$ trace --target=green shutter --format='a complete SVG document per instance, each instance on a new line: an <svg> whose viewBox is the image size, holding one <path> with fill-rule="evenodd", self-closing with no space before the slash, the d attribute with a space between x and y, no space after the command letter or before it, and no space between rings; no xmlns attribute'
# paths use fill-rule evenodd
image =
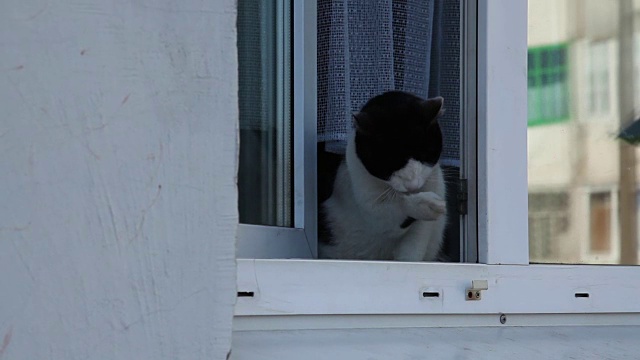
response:
<svg viewBox="0 0 640 360"><path fill-rule="evenodd" d="M568 44L558 44L554 45L529 48L528 53L528 126L534 126L562 122L569 119L569 92L568 83L569 79L568 60Z"/></svg>

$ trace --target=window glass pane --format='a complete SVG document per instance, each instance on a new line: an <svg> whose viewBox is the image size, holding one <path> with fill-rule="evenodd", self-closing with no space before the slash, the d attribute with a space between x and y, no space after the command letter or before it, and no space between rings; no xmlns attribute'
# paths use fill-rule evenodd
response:
<svg viewBox="0 0 640 360"><path fill-rule="evenodd" d="M444 97L444 112L434 123L428 122L440 112L429 113L426 102L411 98L411 116L404 113L407 131L398 138L393 130L371 164L396 156L388 164L396 166L397 158L411 171L408 153L420 159L421 166L429 166L437 176L427 177L427 172L414 173L425 177L417 188L378 193L379 202L393 202L398 206L376 219L369 218L371 204L363 202L340 214L338 218L356 219L360 211L363 221L353 234L366 233L365 247L371 239L381 241L368 257L337 255L336 259L385 260L460 260L462 254L473 254L467 258L475 263L474 250L467 251L461 241L466 229L461 223L461 215L466 209L461 191L466 168L475 169L475 164L465 164L463 153L468 150L463 138L463 87L465 63L461 54L465 39L461 31L462 1L418 0L351 0L347 1L321 0L296 3L296 11L304 9L305 14L295 14L295 29L310 29L310 23L299 24L312 7L317 15L317 67L312 67L315 77L308 74L308 48L314 45L309 34L304 34L304 49L289 49L292 35L299 45L297 34L291 34L290 0L238 0L238 37L240 124L239 210L242 223L287 227L300 222L292 216L304 215L304 235L311 236L307 224L309 214L318 215L319 238L330 232L315 205L306 203L292 211L292 189L292 176L298 182L297 172L291 172L292 141L297 152L300 139L292 139L292 127L305 133L317 130L317 148L318 202L319 206L332 195L340 164L344 164L346 145L353 132L353 116L372 98L394 89L423 98ZM438 191L436 203L423 202L420 211L409 210L397 200L421 193L427 197ZM292 96L304 103L305 113L317 104L316 119L292 119L290 108ZM402 236L415 233L422 243L403 247L401 259L389 244L411 243ZM370 178L354 182L345 194L384 180L369 173ZM308 99L306 94L309 78L317 85L317 99ZM292 80L297 90L303 81L304 94L289 94ZM296 153L297 159L304 159L304 167L308 171L310 160L307 153ZM386 227L376 227L389 219L389 213L397 217ZM290 64L295 64L296 80L290 77ZM343 227L350 231L357 226L353 220ZM466 96L475 101L475 86ZM470 84L475 84L475 74L470 71ZM435 206L437 215L429 215L431 205ZM419 257L415 254L428 251L432 255ZM468 56L475 68L475 53ZM391 100L391 106L406 102ZM351 203L363 200L353 195ZM433 223L437 230L426 230ZM427 104L440 103L439 98ZM323 242L332 246L336 241ZM395 146L385 148L390 141ZM298 230L282 232L296 234Z"/></svg>
<svg viewBox="0 0 640 360"><path fill-rule="evenodd" d="M462 158L461 142L463 125L461 120L462 106L461 80L463 75L461 60L462 35L460 26L462 10L460 1L418 0L352 0L346 1L318 0L318 157L318 198L321 205L333 195L336 181L337 168L343 163L348 141L353 133L353 113L360 111L371 98L392 90L408 92L424 99L443 96L445 110L438 123L443 137L443 145L437 144L440 155L438 165L444 176L442 198L446 201L447 215L445 223L444 217L429 220L434 231L419 230L427 223L427 219L416 219L398 210L390 209L378 212L386 216L368 218L374 207L383 208L389 203L400 204L401 199L409 196L409 191L398 192L371 173L360 176L355 169L352 188L340 193L351 194L369 186L379 199L377 204L372 204L362 197L348 200L358 203L351 212L360 211L363 221L359 222L357 215L345 211L343 217L352 216L354 220L348 225L333 227L334 231L346 233L346 227L354 237L337 240L329 225L339 223L340 216L321 213L319 222L320 257L347 259L398 260L394 253L394 247L399 248L405 234L420 231L421 244L416 244L414 261L444 259L457 262L462 252L458 192L460 185ZM370 168L388 166L385 170L390 174L408 163L412 149L411 141L419 136L408 131L392 141L391 134L377 133L370 138L381 139L379 149L369 149L372 156ZM435 238L443 238L443 256L419 257L426 243L435 244ZM344 243L357 240L360 233L372 240L363 243L372 250L352 251ZM423 192L439 180L434 176L412 192ZM428 245L430 253L437 253L439 246ZM382 107L377 114L384 114L386 110ZM376 228L378 233L368 232Z"/></svg>
<svg viewBox="0 0 640 360"><path fill-rule="evenodd" d="M635 123L640 97L638 93L640 2L631 0L608 1L596 0L529 0L529 22L528 169L529 193L529 247L531 262L550 263L638 264L638 190L640 186L639 160L640 124Z"/></svg>
<svg viewBox="0 0 640 360"><path fill-rule="evenodd" d="M279 226L291 226L292 221L291 154L290 71L290 23L289 6L285 0L239 0L237 20L238 37L239 86L240 138L240 160L238 177L239 195L239 210L241 223Z"/></svg>

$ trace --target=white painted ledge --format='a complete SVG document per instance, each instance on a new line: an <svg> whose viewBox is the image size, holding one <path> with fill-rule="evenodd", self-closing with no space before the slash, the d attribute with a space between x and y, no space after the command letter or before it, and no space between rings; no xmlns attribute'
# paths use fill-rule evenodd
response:
<svg viewBox="0 0 640 360"><path fill-rule="evenodd" d="M321 360L330 359L334 360L421 359L520 359L637 359L640 352L640 326L608 326L604 327L528 327L428 328L329 330L267 331L233 332L232 360L289 359Z"/></svg>

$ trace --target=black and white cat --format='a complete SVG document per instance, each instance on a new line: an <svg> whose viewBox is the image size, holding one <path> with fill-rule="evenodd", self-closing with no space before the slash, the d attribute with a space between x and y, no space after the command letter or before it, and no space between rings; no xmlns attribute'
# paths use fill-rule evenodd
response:
<svg viewBox="0 0 640 360"><path fill-rule="evenodd" d="M425 100L405 92L391 91L375 97L368 101L359 113L354 114L356 130L348 142L344 160L339 165L330 197L321 204L321 212L326 230L320 234L319 257L334 259L421 261L437 261L440 252L446 221L445 184L442 170L439 163L443 142L442 134L437 119L442 112L443 98L439 97Z"/></svg>

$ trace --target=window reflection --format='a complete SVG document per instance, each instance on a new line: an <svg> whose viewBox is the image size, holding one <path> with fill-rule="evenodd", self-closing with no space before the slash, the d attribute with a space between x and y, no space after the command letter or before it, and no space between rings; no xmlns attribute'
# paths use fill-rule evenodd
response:
<svg viewBox="0 0 640 360"><path fill-rule="evenodd" d="M636 29L640 15L640 1L626 0L607 1L599 0L529 0L528 73L529 245L531 262L556 263L638 264L638 224L637 197L640 187L638 170L639 148L620 139L617 134L638 117L639 101L638 91L640 72L640 29Z"/></svg>

